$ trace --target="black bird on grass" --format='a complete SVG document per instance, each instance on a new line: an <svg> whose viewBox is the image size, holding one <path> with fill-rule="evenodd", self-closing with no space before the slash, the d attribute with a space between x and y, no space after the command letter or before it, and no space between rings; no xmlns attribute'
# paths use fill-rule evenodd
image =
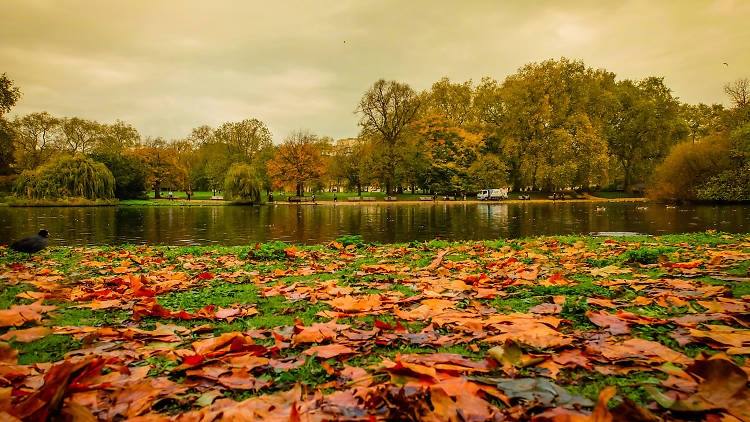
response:
<svg viewBox="0 0 750 422"><path fill-rule="evenodd" d="M47 230L41 229L37 235L26 237L17 241L10 245L10 248L16 251L26 253L30 255L40 251L46 247L49 242Z"/></svg>

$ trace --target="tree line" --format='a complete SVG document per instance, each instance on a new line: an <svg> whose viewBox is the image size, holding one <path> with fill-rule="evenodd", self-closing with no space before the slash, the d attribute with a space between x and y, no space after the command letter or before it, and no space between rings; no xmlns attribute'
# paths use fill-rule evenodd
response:
<svg viewBox="0 0 750 422"><path fill-rule="evenodd" d="M338 140L301 130L293 132L276 145L265 123L255 118L225 123L217 127L198 126L182 139L143 138L132 125L118 120L111 124L72 117L55 117L45 111L0 121L0 172L9 187L65 154L82 156L105 165L115 179L114 196L122 199L141 196L146 189L153 189L158 197L162 187L191 191L229 188L245 198L258 198L263 190L282 189L301 195L306 191L338 188L356 192L376 186L390 194L419 190L440 194L472 193L484 188L510 186L515 190L608 189L648 189L658 199L750 199L747 171L750 154L750 110L747 78L724 86L733 106L681 103L660 77L618 80L612 71L590 68L580 61L563 58L525 65L501 81L486 77L479 81L454 82L445 77L420 93L403 82L380 80L368 88L354 108L360 129L358 137ZM6 114L22 94L3 74L0 113Z"/></svg>

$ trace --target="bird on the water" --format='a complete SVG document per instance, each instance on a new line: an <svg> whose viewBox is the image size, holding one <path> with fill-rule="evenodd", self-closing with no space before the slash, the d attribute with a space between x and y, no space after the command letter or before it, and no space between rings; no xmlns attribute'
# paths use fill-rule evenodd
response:
<svg viewBox="0 0 750 422"><path fill-rule="evenodd" d="M31 254L38 252L45 248L49 244L48 231L43 229L36 235L26 237L17 241L10 245L10 248L16 251Z"/></svg>

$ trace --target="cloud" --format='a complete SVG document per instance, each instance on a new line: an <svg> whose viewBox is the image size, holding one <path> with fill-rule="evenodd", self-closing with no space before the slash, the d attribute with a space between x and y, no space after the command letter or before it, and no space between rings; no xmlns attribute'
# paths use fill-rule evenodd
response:
<svg viewBox="0 0 750 422"><path fill-rule="evenodd" d="M651 75L665 76L669 86L685 101L724 102L721 83L747 75L750 59L744 51L750 36L744 17L750 15L750 2L732 1L655 2L635 0L613 3L594 1L543 1L531 5L509 2L479 1L462 4L421 0L364 2L266 2L133 0L127 2L12 0L2 3L5 16L12 16L0 28L0 64L25 94L13 112L20 114L45 110L57 115L77 116L103 121L126 120L147 136L185 137L193 127L255 117L267 123L277 142L294 129L308 129L318 134L340 138L358 134L353 109L364 91L378 78L395 79L411 84L415 89L426 89L443 75L459 81L490 76L500 80L526 63L564 56L583 60L591 67L604 67L624 78L641 78ZM730 69L719 64L730 61Z"/></svg>

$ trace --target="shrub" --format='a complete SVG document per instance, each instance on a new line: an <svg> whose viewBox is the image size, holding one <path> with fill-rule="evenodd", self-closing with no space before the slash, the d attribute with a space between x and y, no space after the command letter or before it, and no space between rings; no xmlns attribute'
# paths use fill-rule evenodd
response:
<svg viewBox="0 0 750 422"><path fill-rule="evenodd" d="M234 201L258 203L261 201L261 198L259 186L261 185L253 169L250 165L242 163L235 163L230 167L225 180L225 196Z"/></svg>
<svg viewBox="0 0 750 422"><path fill-rule="evenodd" d="M704 183L711 177L729 168L731 164L729 154L732 144L730 138L721 133L702 138L698 143L685 142L675 146L665 160L656 170L654 174L654 183L647 193L650 199L673 201L698 199L697 188Z"/></svg>
<svg viewBox="0 0 750 422"><path fill-rule="evenodd" d="M112 174L105 165L80 155L72 156L64 155L34 170L26 170L19 177L14 186L14 192L17 197L40 200L76 198L95 199L112 199L114 195L115 180Z"/></svg>
<svg viewBox="0 0 750 422"><path fill-rule="evenodd" d="M722 201L750 201L750 165L746 165L738 169L727 170L711 178L705 183L696 189L697 198L701 200Z"/></svg>
<svg viewBox="0 0 750 422"><path fill-rule="evenodd" d="M336 241L340 243L344 246L354 245L356 248L360 248L364 246L363 240L361 235L348 235L336 239Z"/></svg>

